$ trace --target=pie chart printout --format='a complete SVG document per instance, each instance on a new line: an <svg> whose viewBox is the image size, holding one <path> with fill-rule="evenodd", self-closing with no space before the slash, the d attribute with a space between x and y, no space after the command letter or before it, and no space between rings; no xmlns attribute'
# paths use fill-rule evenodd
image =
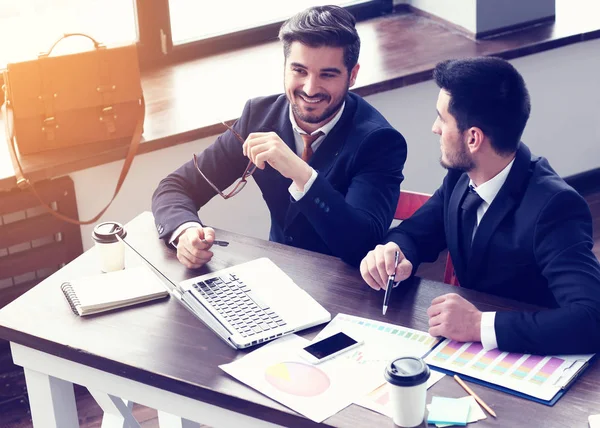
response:
<svg viewBox="0 0 600 428"><path fill-rule="evenodd" d="M305 397L315 397L325 392L329 388L331 383L329 377L321 370L311 365L295 362L283 362L268 367L265 371L265 380L272 386L284 393L296 396Z"/></svg>

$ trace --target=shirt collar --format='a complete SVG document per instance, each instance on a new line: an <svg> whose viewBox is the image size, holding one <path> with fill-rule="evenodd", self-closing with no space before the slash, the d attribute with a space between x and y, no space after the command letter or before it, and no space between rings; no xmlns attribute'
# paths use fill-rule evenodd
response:
<svg viewBox="0 0 600 428"><path fill-rule="evenodd" d="M478 195L489 205L490 205L504 184L514 162L514 158L502 171L500 171L497 175L491 179L480 185L476 187L475 186L472 180L469 181L469 185L474 187Z"/></svg>
<svg viewBox="0 0 600 428"><path fill-rule="evenodd" d="M336 115L328 122L320 128L311 133L312 135L318 132L322 132L326 136L333 128L337 123L341 117L345 107L345 100L344 102ZM293 114L291 105L290 103L289 110L289 118L293 128L296 133L301 134L308 134L299 127L297 123Z"/></svg>

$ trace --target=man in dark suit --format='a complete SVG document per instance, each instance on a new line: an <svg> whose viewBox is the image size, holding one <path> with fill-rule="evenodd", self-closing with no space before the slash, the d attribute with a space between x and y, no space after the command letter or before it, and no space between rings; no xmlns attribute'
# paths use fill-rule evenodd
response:
<svg viewBox="0 0 600 428"><path fill-rule="evenodd" d="M401 261L396 271L396 280L404 280L414 273L420 262L433 262L444 248L448 248L461 286L546 307L537 311L480 312L475 306L454 293L436 297L428 310L430 334L460 341L481 341L486 349L543 354L600 352L600 264L592 252L592 224L590 211L584 199L561 179L543 157L534 156L520 138L530 113L529 95L522 77L508 62L495 58L475 58L442 62L435 67L434 78L441 90L437 102L438 116L431 130L440 136L441 162L448 172L440 188L412 217L390 231L383 242L368 254L361 263L361 275L373 289L385 288L388 275L394 272L395 251L399 251Z"/></svg>
<svg viewBox="0 0 600 428"><path fill-rule="evenodd" d="M253 176L271 213L270 240L339 257L356 266L368 250L383 238L392 220L398 198L407 148L404 138L368 103L348 90L355 82L359 68L358 59L360 44L353 16L344 9L334 6L313 7L294 16L282 26L279 36L283 43L285 60L284 84L285 94L248 100L239 120L197 158L197 168L191 160L161 181L153 196L152 208L160 238L177 247L178 260L189 268L197 268L211 260L215 231L202 225L197 210L218 193L225 197L232 196L221 192L244 175L246 179L256 166ZM235 194L243 186L238 183L231 192Z"/></svg>

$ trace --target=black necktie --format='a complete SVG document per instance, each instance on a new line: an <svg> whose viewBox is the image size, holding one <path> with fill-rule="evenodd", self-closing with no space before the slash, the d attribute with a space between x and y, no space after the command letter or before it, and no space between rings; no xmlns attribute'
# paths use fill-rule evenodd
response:
<svg viewBox="0 0 600 428"><path fill-rule="evenodd" d="M473 187L469 185L469 189L465 197L461 206L461 226L462 230L461 235L461 244L463 257L466 265L469 259L473 235L473 231L475 227L477 219L477 209L483 200L477 193Z"/></svg>

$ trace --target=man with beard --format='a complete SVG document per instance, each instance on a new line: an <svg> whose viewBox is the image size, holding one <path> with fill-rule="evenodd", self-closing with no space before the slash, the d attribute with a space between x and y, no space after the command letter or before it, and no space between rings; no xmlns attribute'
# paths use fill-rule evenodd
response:
<svg viewBox="0 0 600 428"><path fill-rule="evenodd" d="M349 263L357 265L366 252L382 239L391 223L398 199L407 148L404 138L376 110L360 97L347 91L355 82L359 67L358 60L360 45L353 15L336 5L306 9L283 24L279 34L284 50L284 94L248 100L239 120L203 152L161 181L153 196L152 206L159 237L177 248L178 261L190 268L198 268L211 260L215 231L201 224L197 211L218 193L227 199L239 192L251 174L261 190L271 215L270 240L342 258ZM229 192L222 191L241 178Z"/></svg>
<svg viewBox="0 0 600 428"><path fill-rule="evenodd" d="M366 283L376 290L384 289L389 275L396 272L396 281L402 281L414 273L420 263L435 261L442 250L448 248L461 286L546 307L542 310L483 312L454 292L436 297L427 311L430 334L463 342L470 341L482 342L485 349L539 354L588 353L600 351L600 265L593 252L591 212L584 199L558 176L545 158L534 156L520 139L530 113L529 95L522 77L508 62L495 58L473 58L441 62L434 70L434 79L440 88L437 104L437 116L431 131L440 136L441 164L448 172L440 188L412 217L390 231L383 241L362 260L360 270ZM401 261L394 271L396 251Z"/></svg>

